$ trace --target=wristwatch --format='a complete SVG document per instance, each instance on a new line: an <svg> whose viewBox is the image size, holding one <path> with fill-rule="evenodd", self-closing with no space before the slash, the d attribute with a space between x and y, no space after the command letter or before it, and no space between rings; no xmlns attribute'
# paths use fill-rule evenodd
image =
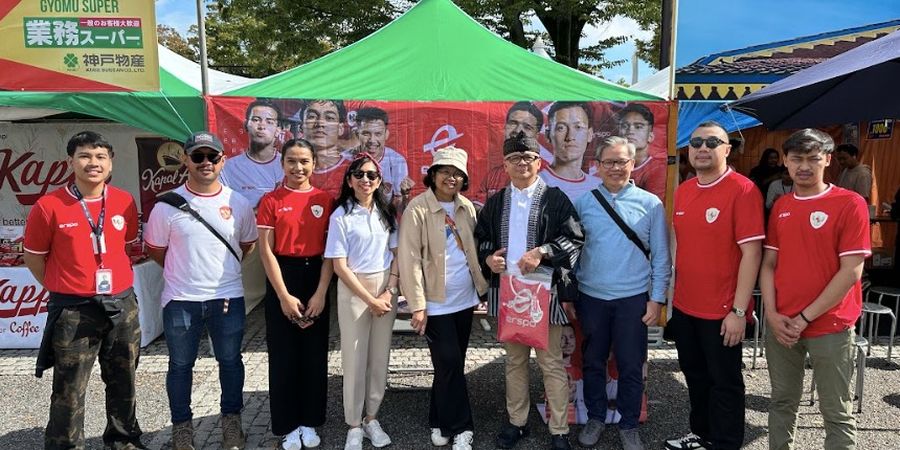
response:
<svg viewBox="0 0 900 450"><path fill-rule="evenodd" d="M543 256L549 254L550 250L550 246L547 244L545 244L538 247L539 253Z"/></svg>
<svg viewBox="0 0 900 450"><path fill-rule="evenodd" d="M388 287L387 290L391 295L399 295L399 288L395 286L391 287Z"/></svg>
<svg viewBox="0 0 900 450"><path fill-rule="evenodd" d="M744 318L746 313L746 311L742 309L735 307L734 306L731 310L736 316L740 318Z"/></svg>

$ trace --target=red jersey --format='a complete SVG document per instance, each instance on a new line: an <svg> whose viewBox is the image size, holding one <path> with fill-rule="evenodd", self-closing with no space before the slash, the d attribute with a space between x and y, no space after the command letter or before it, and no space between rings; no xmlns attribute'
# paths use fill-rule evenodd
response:
<svg viewBox="0 0 900 450"><path fill-rule="evenodd" d="M103 227L106 249L105 254L95 256L92 231L80 203L68 187L58 189L40 198L32 208L27 219L24 237L24 249L31 254L47 254L44 282L44 287L51 292L89 297L96 295L96 272L101 267L112 271L112 293L119 293L133 286L133 274L130 260L125 245L137 239L138 219L135 203L131 195L125 191L112 186L105 186L106 209ZM93 221L97 223L103 200L99 198L85 200Z"/></svg>
<svg viewBox="0 0 900 450"><path fill-rule="evenodd" d="M674 306L689 315L704 319L718 320L727 315L733 306L739 266L742 255L740 244L764 239L763 207L761 194L752 181L728 168L722 176L712 183L701 185L696 178L680 184L675 192L673 225L678 246L676 253Z"/></svg>
<svg viewBox="0 0 900 450"><path fill-rule="evenodd" d="M259 204L257 215L257 227L275 230L273 252L278 255L298 257L309 257L322 255L324 252L329 219L333 209L334 199L327 193L314 187L307 191L297 191L282 185L275 190L264 195Z"/></svg>
<svg viewBox="0 0 900 450"><path fill-rule="evenodd" d="M345 173L351 162L349 159L344 158L338 163L328 168L320 170L316 168L310 178L311 184L315 187L326 192L336 200L339 196L342 188Z"/></svg>
<svg viewBox="0 0 900 450"><path fill-rule="evenodd" d="M655 158L649 157L631 172L631 176L635 183L635 185L656 195L665 203L665 198L667 175L667 163L665 158Z"/></svg>
<svg viewBox="0 0 900 450"><path fill-rule="evenodd" d="M778 251L774 280L776 295L776 308L780 314L795 317L818 297L840 268L840 257L850 255L871 256L871 247L868 208L864 199L854 192L831 185L823 192L811 197L799 197L795 194L782 196L774 205L770 217L765 248ZM861 312L862 303L861 284L858 280L846 294L840 303L812 321L802 333L802 337L814 337L839 332L853 327Z"/></svg>

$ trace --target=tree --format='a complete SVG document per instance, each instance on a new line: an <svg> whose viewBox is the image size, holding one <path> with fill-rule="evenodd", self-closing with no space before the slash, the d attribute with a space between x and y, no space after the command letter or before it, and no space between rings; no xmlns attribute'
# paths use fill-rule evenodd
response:
<svg viewBox="0 0 900 450"><path fill-rule="evenodd" d="M413 5L414 0L357 0L351 3L328 0L207 0L209 4L207 23L208 54L211 66L233 73L253 77L265 76L297 66L361 39L385 25ZM454 0L460 7L486 27L519 46L529 49L538 33L530 31L537 20L547 31L545 38L552 46L551 54L556 61L585 71L595 73L623 62L606 60L604 51L627 40L630 36L614 36L580 47L586 25L601 25L617 16L632 17L643 29L654 30L654 39L648 42L638 42L639 55L653 65L658 65L658 39L662 0Z"/></svg>
<svg viewBox="0 0 900 450"><path fill-rule="evenodd" d="M543 1L521 0L455 0L457 4L478 21L503 37L524 48L529 48L534 38L528 36L524 31L531 23L531 13L547 31L548 41L553 44L552 56L557 62L592 73L621 64L623 60L611 61L605 58L605 51L628 40L631 36L614 36L580 47L586 25L601 25L619 16L633 18L643 29L655 31L651 41L636 41L640 56L654 67L658 66L659 26L661 19L661 0L609 0L605 1L571 0L549 0Z"/></svg>
<svg viewBox="0 0 900 450"><path fill-rule="evenodd" d="M160 23L157 27L158 42L174 52L197 63L199 60L197 25L192 25L188 32L188 38L183 37L178 31L171 27Z"/></svg>

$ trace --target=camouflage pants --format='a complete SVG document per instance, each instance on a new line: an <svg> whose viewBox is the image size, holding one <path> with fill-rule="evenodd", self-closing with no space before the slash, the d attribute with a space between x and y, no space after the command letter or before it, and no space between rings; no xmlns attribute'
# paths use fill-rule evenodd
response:
<svg viewBox="0 0 900 450"><path fill-rule="evenodd" d="M94 361L99 357L102 379L107 387L105 391L107 424L103 437L104 445L116 449L141 447L139 439L141 431L136 418L135 395L135 372L138 362L140 343L140 332L136 299L133 294L123 299L122 317L115 326L101 306L92 304L65 308L54 326L52 340L55 361L49 419L45 435L45 449L84 449L84 434L85 394Z"/></svg>

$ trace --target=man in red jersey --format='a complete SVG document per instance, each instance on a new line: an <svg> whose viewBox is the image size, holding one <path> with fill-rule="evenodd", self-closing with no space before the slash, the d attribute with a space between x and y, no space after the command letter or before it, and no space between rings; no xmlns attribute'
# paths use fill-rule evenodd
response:
<svg viewBox="0 0 900 450"><path fill-rule="evenodd" d="M84 448L85 391L95 359L99 358L102 378L106 386L107 423L102 442L109 448L124 449L144 448L140 441L141 432L135 413L135 372L138 361L140 338L137 303L133 289L133 273L126 246L137 238L138 224L137 211L133 198L125 191L106 184L112 169L113 148L103 136L89 130L74 135L67 144L68 164L74 175L74 183L41 197L30 211L24 235L25 263L34 276L50 293L47 322L37 361L36 376L41 377L44 370L54 367L49 419L45 432L44 449Z"/></svg>
<svg viewBox="0 0 900 450"><path fill-rule="evenodd" d="M691 134L689 159L698 176L679 185L675 192L673 225L678 246L676 251L674 308L669 327L678 351L679 365L685 377L690 397L690 434L665 442L666 449L737 449L742 446L744 435L744 384L741 371L741 345L761 258L761 243L764 237L762 196L752 181L730 169L726 163L730 148L726 130L717 122L704 122Z"/></svg>
<svg viewBox="0 0 900 450"><path fill-rule="evenodd" d="M852 409L851 379L854 362L854 325L861 313L862 297L860 281L865 257L872 255L867 204L859 194L824 182L824 172L831 162L834 143L829 135L819 130L805 129L793 133L783 145L786 166L794 182L794 193L780 198L775 202L770 218L760 281L768 326L767 353L772 390L768 421L770 449L789 449L793 447L798 408L803 389L804 368L807 355L811 363L820 398L819 406L826 430L824 448L856 449L856 424Z"/></svg>

